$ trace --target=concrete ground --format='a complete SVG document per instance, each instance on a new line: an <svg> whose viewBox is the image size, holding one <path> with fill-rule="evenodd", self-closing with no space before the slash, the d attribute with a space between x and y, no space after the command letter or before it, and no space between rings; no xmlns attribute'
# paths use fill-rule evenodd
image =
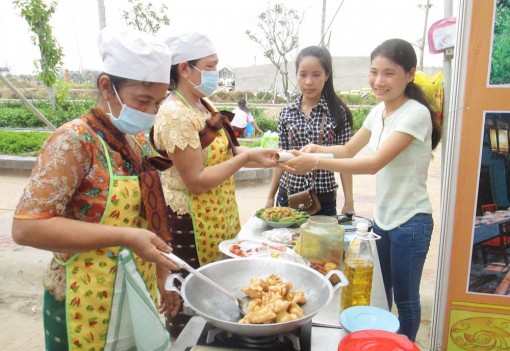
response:
<svg viewBox="0 0 510 351"><path fill-rule="evenodd" d="M12 214L28 177L27 171L8 171L0 168L0 283L0 315L9 317L0 319L0 349L5 350L31 349L40 350L44 348L44 340L41 315L42 295L41 280L51 253L17 245L11 239ZM430 326L435 289L440 211L441 155L440 146L434 153L429 172L428 186L434 212L435 227L429 252L425 265L421 287L422 313L422 320L416 344L423 350L429 350ZM238 183L236 194L242 223L246 222L257 210L265 205L269 185L268 181L243 180ZM375 177L371 175L355 175L354 180L354 196L356 213L361 216L371 218L375 200ZM338 199L338 209L343 206L343 197L340 187Z"/></svg>

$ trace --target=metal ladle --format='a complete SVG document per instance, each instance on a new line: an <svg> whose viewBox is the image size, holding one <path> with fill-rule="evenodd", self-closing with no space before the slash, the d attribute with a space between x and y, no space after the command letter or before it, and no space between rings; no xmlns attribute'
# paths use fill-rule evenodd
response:
<svg viewBox="0 0 510 351"><path fill-rule="evenodd" d="M236 304L238 309L242 315L247 315L247 305L249 302L249 300L243 301L231 293L220 285L201 273L196 270L180 258L172 253L161 252L161 254L167 258L172 261L180 268L185 270L194 275L198 278L202 280L211 286L221 291L226 295L232 299L233 299Z"/></svg>

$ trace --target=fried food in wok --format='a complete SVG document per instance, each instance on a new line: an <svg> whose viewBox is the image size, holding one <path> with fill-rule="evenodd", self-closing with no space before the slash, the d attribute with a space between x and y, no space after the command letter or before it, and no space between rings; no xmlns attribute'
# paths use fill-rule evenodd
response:
<svg viewBox="0 0 510 351"><path fill-rule="evenodd" d="M238 322L242 324L259 324L280 323L295 320L304 316L304 312L299 305L306 303L303 291L291 291L292 285L290 281L284 282L277 274L272 274L265 279L259 278L251 278L248 286L241 289L244 293L252 299L248 306L246 316Z"/></svg>

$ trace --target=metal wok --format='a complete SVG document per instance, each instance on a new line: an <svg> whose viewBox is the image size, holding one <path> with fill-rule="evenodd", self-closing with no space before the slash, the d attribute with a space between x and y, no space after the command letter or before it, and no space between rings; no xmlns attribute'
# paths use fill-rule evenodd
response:
<svg viewBox="0 0 510 351"><path fill-rule="evenodd" d="M332 271L325 276L313 269L297 263L267 258L241 258L239 259L228 259L209 264L198 269L203 274L228 290L234 295L240 298L245 296L240 287L248 286L250 278L265 278L273 273L281 277L283 281L291 281L293 285L292 291L297 290L304 291L306 302L302 307L306 316L299 319L283 323L263 324L239 324L238 320L242 318L233 300L220 292L210 288L206 283L191 274L187 276L183 282L179 292L183 298L184 302L211 324L216 327L234 334L257 337L275 335L289 332L308 322L324 307L329 303L332 298L334 291L340 287L348 284L347 280L341 271ZM173 279L176 275L171 275L167 281L166 290L176 290ZM334 288L329 280L330 275L337 275L341 281Z"/></svg>

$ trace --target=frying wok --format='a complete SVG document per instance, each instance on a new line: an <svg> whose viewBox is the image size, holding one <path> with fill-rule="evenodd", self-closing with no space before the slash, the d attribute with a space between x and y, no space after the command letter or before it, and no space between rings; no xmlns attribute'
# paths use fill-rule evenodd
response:
<svg viewBox="0 0 510 351"><path fill-rule="evenodd" d="M239 312L234 302L220 291L213 290L204 282L190 273L183 282L179 292L183 298L184 302L211 324L216 327L234 334L258 337L290 332L307 323L324 307L329 303L332 298L334 291L340 287L348 284L347 280L341 271L331 271L325 276L313 269L294 262L263 258L240 258L223 260L209 264L198 269L203 274L228 290L234 295L240 298L246 297L240 288L248 286L250 278L267 278L270 274L275 274L281 277L283 281L291 281L293 286L291 291L300 290L304 291L306 303L301 306L304 311L305 316L299 319L283 323L261 324L239 324L238 320L243 317ZM166 290L177 290L174 285L175 275L171 275L166 282ZM336 274L342 280L334 287L330 284L329 277Z"/></svg>

